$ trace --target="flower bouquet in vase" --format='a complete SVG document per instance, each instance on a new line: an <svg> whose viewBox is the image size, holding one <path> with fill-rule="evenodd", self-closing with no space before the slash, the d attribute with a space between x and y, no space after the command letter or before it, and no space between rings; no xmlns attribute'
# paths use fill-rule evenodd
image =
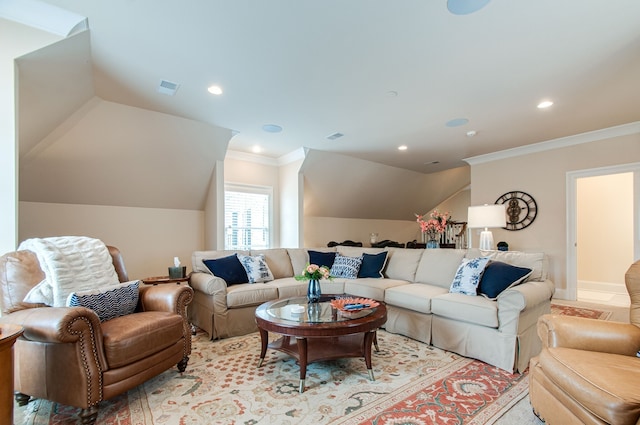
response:
<svg viewBox="0 0 640 425"><path fill-rule="evenodd" d="M447 224L450 218L449 212L443 213L439 212L436 208L429 214L429 218L425 219L426 214L422 215L415 214L417 223L419 224L422 235L423 241L426 245L426 248L439 248L439 242L440 236L446 229Z"/></svg>
<svg viewBox="0 0 640 425"><path fill-rule="evenodd" d="M308 281L307 298L309 303L316 303L319 301L321 294L321 289L319 281L321 279L331 279L329 267L323 266L319 266L315 264L308 264L301 274L294 277L299 281Z"/></svg>

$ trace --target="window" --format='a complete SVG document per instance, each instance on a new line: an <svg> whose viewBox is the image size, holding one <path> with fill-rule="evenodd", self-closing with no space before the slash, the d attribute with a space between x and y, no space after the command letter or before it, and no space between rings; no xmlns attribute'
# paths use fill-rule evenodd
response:
<svg viewBox="0 0 640 425"><path fill-rule="evenodd" d="M265 249L270 247L271 209L272 188L246 185L225 185L225 249L234 250Z"/></svg>

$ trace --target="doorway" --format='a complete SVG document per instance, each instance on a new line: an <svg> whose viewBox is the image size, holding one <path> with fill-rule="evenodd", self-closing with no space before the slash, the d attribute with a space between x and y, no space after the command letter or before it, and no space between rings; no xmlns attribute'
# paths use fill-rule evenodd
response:
<svg viewBox="0 0 640 425"><path fill-rule="evenodd" d="M568 207L567 294L567 299L617 306L629 306L629 299L624 283L624 275L630 264L639 258L640 239L638 235L639 223L638 216L639 212L638 203L640 199L640 163L620 166L601 168L568 173Z"/></svg>

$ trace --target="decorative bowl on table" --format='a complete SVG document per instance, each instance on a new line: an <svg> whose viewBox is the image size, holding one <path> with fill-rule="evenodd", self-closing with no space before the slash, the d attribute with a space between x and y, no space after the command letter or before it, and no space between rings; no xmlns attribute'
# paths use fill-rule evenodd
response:
<svg viewBox="0 0 640 425"><path fill-rule="evenodd" d="M331 300L331 305L335 308L341 311L350 312L357 311L369 308L373 308L379 306L379 302L371 299L363 298L340 298L338 299Z"/></svg>

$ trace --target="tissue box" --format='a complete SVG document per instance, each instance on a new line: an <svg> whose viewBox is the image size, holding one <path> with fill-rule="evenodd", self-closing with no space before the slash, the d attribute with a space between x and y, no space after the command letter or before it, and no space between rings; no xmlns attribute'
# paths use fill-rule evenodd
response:
<svg viewBox="0 0 640 425"><path fill-rule="evenodd" d="M171 279L178 279L186 277L186 266L181 266L179 267L168 267L169 277Z"/></svg>

